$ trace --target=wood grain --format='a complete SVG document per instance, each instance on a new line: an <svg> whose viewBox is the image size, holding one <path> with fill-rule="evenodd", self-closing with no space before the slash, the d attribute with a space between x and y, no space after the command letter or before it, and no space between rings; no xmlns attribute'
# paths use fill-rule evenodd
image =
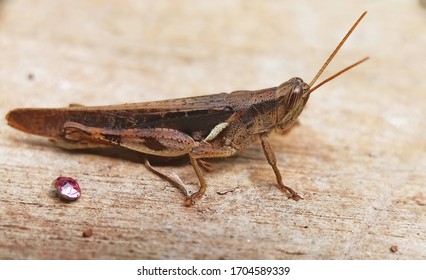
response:
<svg viewBox="0 0 426 280"><path fill-rule="evenodd" d="M299 1L289 4L279 1L121 1L119 6L115 1L0 1L0 116L17 107L58 107L70 104L102 105L153 100L276 86L295 75L310 80L342 36L364 9L370 12L327 70L326 77L369 54L371 60L346 74L314 93L300 119L301 124L286 134L273 136L271 142L286 183L304 195L304 200L296 202L288 199L276 188L274 176L258 144L232 158L213 161L214 170L206 175L209 187L204 198L191 208L184 207L181 193L145 168L138 154L71 153L55 147L44 139L22 133L7 126L5 120L0 126L0 259L426 259L426 133L424 129L426 116L425 79L426 11L419 1L399 1L390 5L376 1L359 6L358 1ZM74 203L62 203L52 192L50 182L60 175L77 178L82 188L82 198ZM158 167L163 170L176 172L193 192L197 187L197 180L191 166L185 162ZM390 246L397 246L397 252L390 252Z"/></svg>

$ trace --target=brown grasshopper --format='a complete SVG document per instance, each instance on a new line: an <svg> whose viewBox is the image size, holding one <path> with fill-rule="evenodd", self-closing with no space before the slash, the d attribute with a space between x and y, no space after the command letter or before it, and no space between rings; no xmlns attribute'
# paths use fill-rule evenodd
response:
<svg viewBox="0 0 426 280"><path fill-rule="evenodd" d="M96 107L72 106L65 108L30 108L16 109L9 112L6 117L9 125L24 132L48 137L61 147L71 149L109 147L119 146L146 154L164 157L175 157L188 156L200 183L200 190L189 196L179 178L159 173L182 188L187 196L184 205L190 205L205 193L207 185L199 164L200 159L230 157L256 140L260 139L265 155L275 174L277 182L281 190L290 194L290 198L297 200L301 198L294 190L284 184L268 139L269 134L275 129L287 129L295 123L313 91L353 67L365 61L368 57L344 69L315 86L312 87L317 80L366 13L365 11L351 28L310 83L305 83L301 78L293 78L276 87L253 91L248 90L193 97L151 102ZM146 166L158 173L146 160Z"/></svg>

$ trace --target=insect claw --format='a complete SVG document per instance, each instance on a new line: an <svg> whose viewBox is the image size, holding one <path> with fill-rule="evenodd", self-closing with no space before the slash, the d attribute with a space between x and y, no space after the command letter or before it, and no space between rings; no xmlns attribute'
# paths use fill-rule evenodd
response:
<svg viewBox="0 0 426 280"><path fill-rule="evenodd" d="M288 198L293 200L298 201L304 198L302 197L296 193L291 193L291 194Z"/></svg>
<svg viewBox="0 0 426 280"><path fill-rule="evenodd" d="M279 184L281 188L282 191L287 192L291 195L288 196L288 199L291 199L295 201L299 201L299 200L303 199L303 197L296 193L292 188L288 187L287 186L283 184Z"/></svg>
<svg viewBox="0 0 426 280"><path fill-rule="evenodd" d="M189 207L193 205L194 203L195 205L195 200L197 200L201 198L203 194L204 193L198 192L195 193L185 199L184 204L184 206Z"/></svg>
<svg viewBox="0 0 426 280"><path fill-rule="evenodd" d="M184 200L184 205L185 207L189 207L193 205L194 203L194 199L193 201L192 197L189 197Z"/></svg>

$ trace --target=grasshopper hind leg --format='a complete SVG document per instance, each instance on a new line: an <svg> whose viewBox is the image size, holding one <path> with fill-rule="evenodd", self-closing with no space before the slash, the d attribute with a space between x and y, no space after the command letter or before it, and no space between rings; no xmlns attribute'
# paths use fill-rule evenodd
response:
<svg viewBox="0 0 426 280"><path fill-rule="evenodd" d="M199 164L200 164L204 167L205 163L190 156L189 156L192 165L200 183L200 187L198 191L191 195L190 196L186 186L177 174L173 173L167 173L160 171L152 166L147 158L145 158L145 165L149 170L165 179L174 185L184 194L186 198L183 204L188 207L194 204L196 200L200 199L204 194L207 188L207 184L205 180Z"/></svg>
<svg viewBox="0 0 426 280"><path fill-rule="evenodd" d="M145 165L149 170L165 179L170 182L174 185L187 197L189 197L189 194L187 190L185 185L177 174L173 172L171 173L167 173L163 172L152 166L147 158L145 158L145 162L144 160Z"/></svg>

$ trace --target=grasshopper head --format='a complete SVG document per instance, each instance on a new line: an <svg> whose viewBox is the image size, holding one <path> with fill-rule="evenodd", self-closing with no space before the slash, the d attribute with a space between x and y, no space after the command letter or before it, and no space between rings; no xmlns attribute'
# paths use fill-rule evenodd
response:
<svg viewBox="0 0 426 280"><path fill-rule="evenodd" d="M347 71L365 61L369 58L367 57L347 67L321 82L315 85L316 82L353 31L366 14L368 12L364 12L346 34L313 79L309 84L304 83L302 79L298 78L293 78L279 86L276 91L276 98L278 102L276 109L276 126L282 129L287 129L295 122L302 111L309 98L310 94L325 84Z"/></svg>
<svg viewBox="0 0 426 280"><path fill-rule="evenodd" d="M302 111L309 98L310 93L309 90L309 85L305 83L302 79L297 77L293 78L279 86L276 91L278 103L276 114L277 118L277 126L283 129L285 129L289 127L295 122Z"/></svg>

